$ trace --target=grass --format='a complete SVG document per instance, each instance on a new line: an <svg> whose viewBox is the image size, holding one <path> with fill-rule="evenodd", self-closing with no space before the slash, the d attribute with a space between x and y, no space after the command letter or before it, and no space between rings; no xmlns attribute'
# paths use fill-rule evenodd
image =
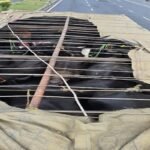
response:
<svg viewBox="0 0 150 150"><path fill-rule="evenodd" d="M40 9L40 8L46 4L49 0L24 0L24 1L12 4L10 8L10 9L17 10L21 10L32 11ZM53 1L55 0L50 0Z"/></svg>
<svg viewBox="0 0 150 150"><path fill-rule="evenodd" d="M8 10L11 4L12 3L8 0L1 0L3 1L0 0L0 12L3 11L4 11Z"/></svg>

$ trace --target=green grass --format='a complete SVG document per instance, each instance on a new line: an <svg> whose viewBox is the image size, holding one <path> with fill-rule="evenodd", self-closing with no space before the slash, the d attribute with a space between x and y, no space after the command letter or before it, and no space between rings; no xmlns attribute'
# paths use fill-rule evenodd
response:
<svg viewBox="0 0 150 150"><path fill-rule="evenodd" d="M12 3L8 0L0 0L0 12L3 11L4 11L8 10L11 4Z"/></svg>
<svg viewBox="0 0 150 150"><path fill-rule="evenodd" d="M46 4L49 0L25 0L22 2L15 3L11 5L10 9L17 10L23 10L32 11L40 9L40 8ZM50 0L53 1L55 0Z"/></svg>

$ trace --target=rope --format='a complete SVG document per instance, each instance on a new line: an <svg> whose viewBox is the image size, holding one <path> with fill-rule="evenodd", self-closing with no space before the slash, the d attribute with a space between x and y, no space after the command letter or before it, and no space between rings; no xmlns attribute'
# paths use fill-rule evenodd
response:
<svg viewBox="0 0 150 150"><path fill-rule="evenodd" d="M52 67L46 62L42 59L35 53L25 44L24 43L20 38L19 36L15 34L9 25L8 23L7 26L9 30L10 30L14 37L15 37L22 43L25 48L27 48L27 50L31 52L35 57L45 64L51 69L52 69L53 72L61 78L64 83L67 87L70 92L72 93L77 104L81 110L84 115L84 116L88 117L88 116L84 109L80 103L76 94L71 88L69 85L61 75Z"/></svg>

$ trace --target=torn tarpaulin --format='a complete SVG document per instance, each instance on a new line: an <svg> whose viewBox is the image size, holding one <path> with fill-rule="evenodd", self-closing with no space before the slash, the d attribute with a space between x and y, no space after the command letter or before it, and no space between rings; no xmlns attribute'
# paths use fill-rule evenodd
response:
<svg viewBox="0 0 150 150"><path fill-rule="evenodd" d="M142 48L138 50L135 49L130 51L129 52L128 54L131 59L132 63L133 74L136 79L143 82L150 84L150 52L145 50L145 49Z"/></svg>
<svg viewBox="0 0 150 150"><path fill-rule="evenodd" d="M78 117L65 115L61 114L51 113L47 111L33 110L24 110L16 108L11 107L1 102L0 103L0 113L1 111L0 120L0 136L1 140L0 145L0 149L10 150L22 149L35 150L39 149L44 150L80 150L100 150L98 149L105 150L131 150L135 149L144 150L148 150L150 146L149 137L150 139L150 109L129 110L125 110L112 112L107 112L100 116L98 122L93 122L90 120L83 117Z"/></svg>

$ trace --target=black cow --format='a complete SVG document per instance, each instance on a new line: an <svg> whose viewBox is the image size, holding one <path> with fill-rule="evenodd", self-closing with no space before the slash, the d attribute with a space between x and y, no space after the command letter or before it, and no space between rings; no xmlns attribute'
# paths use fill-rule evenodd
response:
<svg viewBox="0 0 150 150"><path fill-rule="evenodd" d="M132 43L124 42L118 40L112 39L101 39L100 43L99 49L95 49L95 45L90 46L89 57L106 58L108 59L108 62L89 63L89 62L84 63L79 61L69 61L66 59L62 61L58 60L55 66L55 68L60 74L65 75L77 75L89 76L89 78L85 79L66 77L65 78L68 82L70 86L74 88L78 96L80 101L86 110L113 110L127 108L134 108L145 107L149 106L149 101L134 100L138 98L148 99L149 95L145 93L131 92L111 92L107 91L103 92L96 89L109 89L107 88L118 89L123 88L125 89L133 87L137 85L137 81L133 78L131 66L129 63L121 62L117 62L111 61L111 58L128 58L127 52L134 47ZM25 108L27 103L27 98L28 96L27 91L30 91L30 94L33 95L37 85L40 83L41 76L35 74L41 74L45 71L46 65L39 61L30 61L27 59L22 59L18 61L12 57L8 59L2 58L0 62L1 67L0 72L0 79L1 83L0 90L0 98L5 101L10 105L18 107ZM61 79L57 77L52 77L46 91L42 101L40 105L40 109L51 110L80 110L76 103L70 92L62 88L64 85ZM57 42L56 41L50 42L41 41L31 42L30 39L35 40L33 36L28 32L23 35L19 35L31 49L39 55L46 55L51 56L54 48ZM23 55L32 55L32 53L28 52L24 46L18 42L12 43L12 40L4 44L0 43L0 47L5 47L4 51L0 51L0 54ZM82 48L89 48L85 44L81 49L78 47L77 53L69 51L69 47L67 47L68 51L66 51L63 47L60 53L60 56L82 56ZM10 73L22 74L21 76L19 75L12 76L8 75ZM84 90L91 86L90 90ZM9 85L13 85L15 87L9 87ZM108 43L104 45L101 42ZM82 71L78 69L87 69ZM132 79L134 80L128 80L128 78ZM30 76L26 74L31 74ZM33 68L29 69L28 67Z"/></svg>

